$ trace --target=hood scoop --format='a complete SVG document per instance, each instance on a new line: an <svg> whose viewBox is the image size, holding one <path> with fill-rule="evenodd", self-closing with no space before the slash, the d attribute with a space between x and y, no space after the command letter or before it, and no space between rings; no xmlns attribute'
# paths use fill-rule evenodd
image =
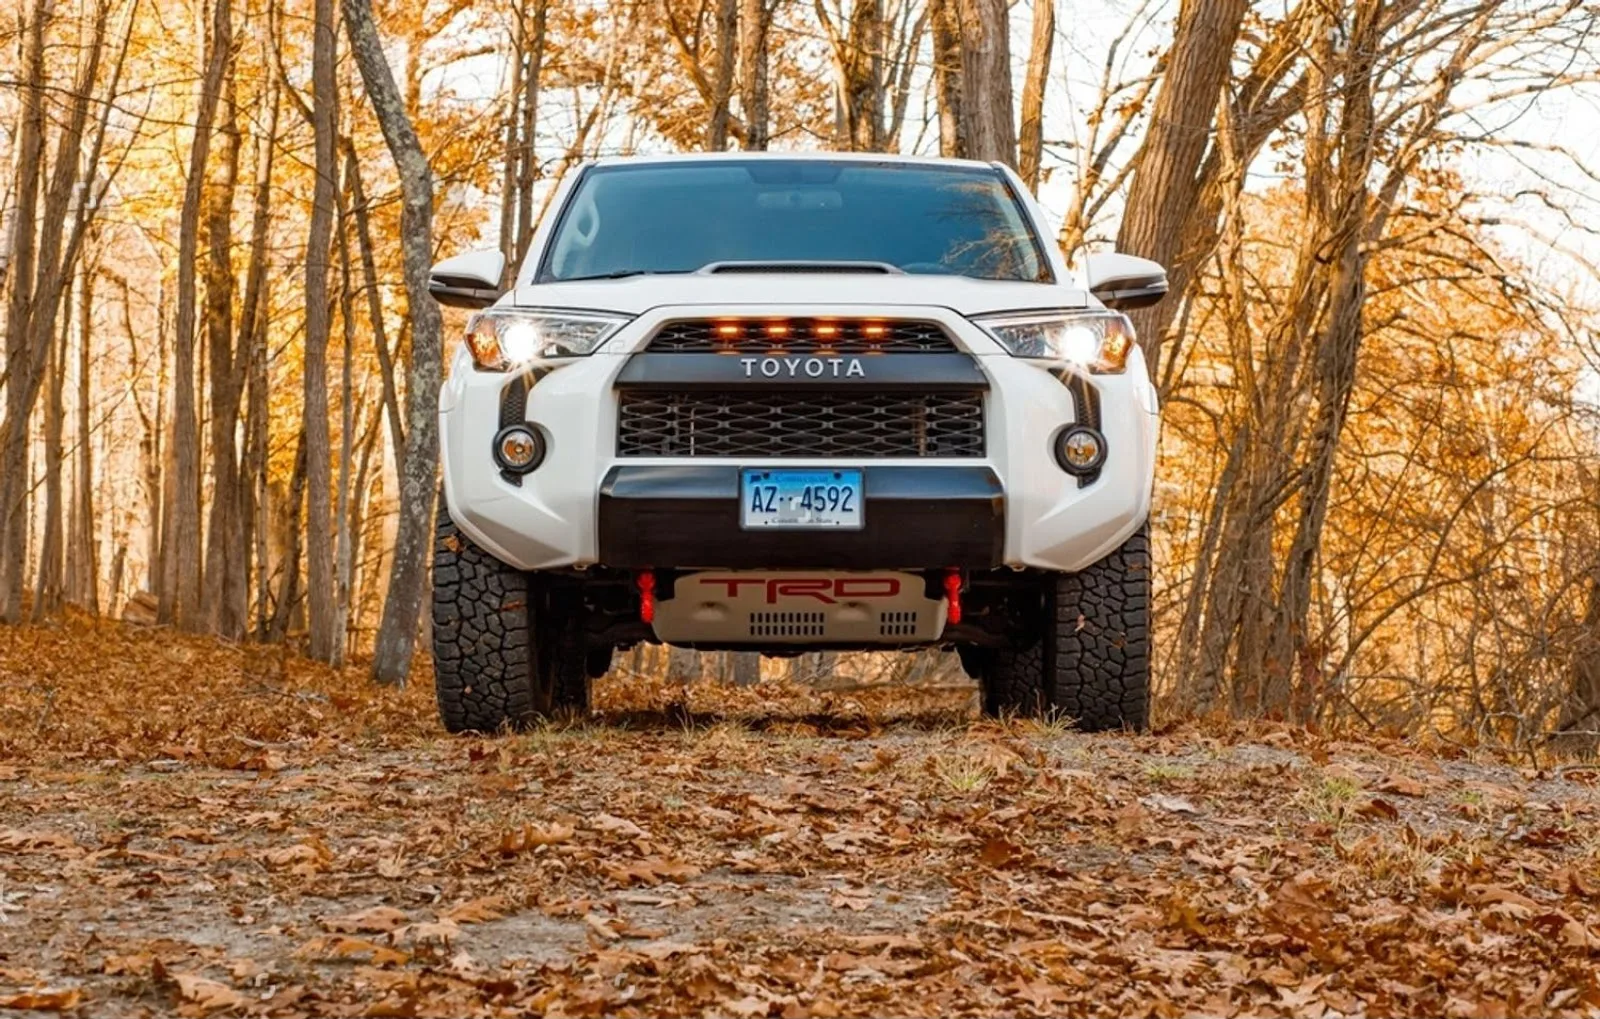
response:
<svg viewBox="0 0 1600 1019"><path fill-rule="evenodd" d="M888 263L872 261L860 261L792 260L788 261L722 261L709 263L697 270L698 274L710 275L723 274L844 274L905 275L902 269Z"/></svg>

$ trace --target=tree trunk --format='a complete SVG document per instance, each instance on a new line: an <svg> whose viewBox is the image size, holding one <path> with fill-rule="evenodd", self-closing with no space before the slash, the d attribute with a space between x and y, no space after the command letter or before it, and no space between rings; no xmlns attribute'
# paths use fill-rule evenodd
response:
<svg viewBox="0 0 1600 1019"><path fill-rule="evenodd" d="M337 88L335 70L334 0L315 0L312 55L313 121L315 181L305 260L304 426L307 457L306 547L309 654L315 659L329 663L336 658L338 642L334 562L327 358L331 326L329 291L331 240L337 197L335 138Z"/></svg>
<svg viewBox="0 0 1600 1019"><path fill-rule="evenodd" d="M245 589L246 618L250 599L248 565L253 559L255 580L253 632L258 640L266 637L269 587L267 451L268 443L267 368L267 336L270 300L267 261L275 151L281 103L277 78L271 78L267 84L265 132L256 139L255 178L250 246L239 324L240 332L237 355L244 386L244 447L238 482L238 518L242 524L243 575L231 579Z"/></svg>
<svg viewBox="0 0 1600 1019"><path fill-rule="evenodd" d="M231 0L215 0L205 73L201 85L179 225L176 325L174 335L172 465L171 497L162 521L162 578L157 617L161 620L190 630L202 623L201 588L201 519L196 360L197 319L196 305L198 246L203 197L214 121L232 48Z"/></svg>
<svg viewBox="0 0 1600 1019"><path fill-rule="evenodd" d="M818 15L829 27L835 73L835 147L850 151L881 151L883 144L883 58L884 30L881 0L854 0L843 35L831 27L819 2Z"/></svg>
<svg viewBox="0 0 1600 1019"><path fill-rule="evenodd" d="M432 173L388 64L373 20L370 0L344 0L344 16L356 61L390 152L398 167L402 193L401 237L406 292L412 324L411 363L407 387L407 443L400 473L399 514L390 584L374 652L373 675L379 682L402 683L409 672L426 583L437 466L437 403L441 372L441 320L438 306L427 292L432 249Z"/></svg>
<svg viewBox="0 0 1600 1019"><path fill-rule="evenodd" d="M533 195L538 173L536 138L541 81L548 20L548 0L534 0L533 25L527 36L526 68L523 75L520 146L517 155L518 176L517 183L517 231L514 255L507 260L508 284L514 280L519 261L527 252L534 232Z"/></svg>
<svg viewBox="0 0 1600 1019"><path fill-rule="evenodd" d="M756 685L760 680L760 654L753 652L739 652L730 655L731 663L731 681L735 686L748 687Z"/></svg>
<svg viewBox="0 0 1600 1019"><path fill-rule="evenodd" d="M512 31L511 78L503 130L503 160L500 202L499 247L504 259L501 286L509 286L514 274L513 266L516 261L518 168L521 150L519 135L523 69L526 63L525 14L522 3L517 3ZM348 151L353 162L353 147Z"/></svg>
<svg viewBox="0 0 1600 1019"><path fill-rule="evenodd" d="M1222 90L1227 79L1234 48L1249 0L1183 0L1173 42L1165 61L1165 71L1142 146L1134 157L1132 181L1117 239L1117 250L1155 260L1170 269L1186 255L1180 248L1187 216L1201 196L1198 172L1207 150ZM1170 321L1171 308L1162 313L1147 309L1131 313L1153 377L1159 368L1162 339L1157 323Z"/></svg>
<svg viewBox="0 0 1600 1019"><path fill-rule="evenodd" d="M1600 740L1595 734L1600 732L1600 565L1591 571L1586 610L1580 624L1577 644L1573 652L1568 672L1570 678L1566 701L1562 706L1557 720L1557 733L1551 748L1558 753L1574 755L1593 755Z"/></svg>
<svg viewBox="0 0 1600 1019"><path fill-rule="evenodd" d="M955 0L960 16L961 62L961 133L967 158L1000 162L1016 166L1017 154L1009 48L1009 6L1007 0Z"/></svg>
<svg viewBox="0 0 1600 1019"><path fill-rule="evenodd" d="M667 671L666 678L668 682L680 685L688 685L701 679L702 665L700 654L694 650L676 647L671 647L668 652Z"/></svg>
<svg viewBox="0 0 1600 1019"><path fill-rule="evenodd" d="M43 54L45 30L53 5L49 0L36 0L21 32L20 111L15 147L15 205L11 211L11 250L4 277L8 290L5 350L6 411L0 426L0 622L20 621L26 557L26 513L29 496L29 463L31 400L24 400L32 364L28 331L35 269L40 171L43 160L45 115Z"/></svg>
<svg viewBox="0 0 1600 1019"><path fill-rule="evenodd" d="M713 95L706 139L707 151L718 152L727 149L731 97L733 92L737 53L739 45L738 30L739 0L717 0L716 33L716 51L717 59L713 81Z"/></svg>
<svg viewBox="0 0 1600 1019"><path fill-rule="evenodd" d="M928 0L931 14L933 65L933 75L939 118L940 155L947 158L960 158L966 155L967 145L963 135L961 115L962 103L962 65L960 0Z"/></svg>
<svg viewBox="0 0 1600 1019"><path fill-rule="evenodd" d="M396 385L394 359L389 345L376 266L368 203L360 167L353 144L346 138L346 175L351 188L352 213L355 222L358 252L362 273L362 288L366 295L368 323L372 332L376 356L379 364L383 403L386 410L392 446L397 464L405 449L404 426Z"/></svg>
<svg viewBox="0 0 1600 1019"><path fill-rule="evenodd" d="M335 504L336 636L332 664L342 667L348 649L353 575L353 539L351 525L351 482L354 451L353 388L353 353L355 345L353 295L354 281L349 253L349 242L345 211L341 207L338 243L340 270L340 312L342 331L340 404L341 423L340 450Z"/></svg>
<svg viewBox="0 0 1600 1019"><path fill-rule="evenodd" d="M1055 29L1055 13L1054 0L1035 0L1029 58L1025 73L1021 107L1018 170L1028 189L1037 191L1040 182L1043 147L1043 104L1049 76Z"/></svg>
<svg viewBox="0 0 1600 1019"><path fill-rule="evenodd" d="M203 582L205 614L209 630L229 639L242 638L247 622L248 555L245 544L242 496L236 437L244 378L240 369L248 354L235 352L234 287L232 214L241 145L233 68L230 61L218 130L223 145L207 193L206 238L208 250L205 281L206 305L205 334L209 353L210 415L210 447L212 488Z"/></svg>
<svg viewBox="0 0 1600 1019"><path fill-rule="evenodd" d="M45 505L41 515L43 522L31 616L36 623L56 615L61 608L64 584L63 496L64 436L64 396L67 341L71 331L71 305L68 301L68 315L61 323L59 334L49 348L44 368L47 385L45 395L43 438L45 478Z"/></svg>
<svg viewBox="0 0 1600 1019"><path fill-rule="evenodd" d="M306 482L306 441L303 429L297 438L295 459L287 494L282 504L286 507L286 516L280 528L282 552L279 563L280 576L272 615L266 630L266 641L272 643L282 642L289 631L296 605L300 598L300 562L302 547L302 525Z"/></svg>
<svg viewBox="0 0 1600 1019"><path fill-rule="evenodd" d="M768 0L739 0L739 45L740 97L745 128L744 149L752 151L765 151L768 145L769 132L767 39L771 16Z"/></svg>
<svg viewBox="0 0 1600 1019"><path fill-rule="evenodd" d="M68 597L93 615L100 613L98 562L98 543L95 532L94 468L92 410L92 317L94 306L95 269L91 265L79 272L76 417L77 454L69 561L73 566Z"/></svg>

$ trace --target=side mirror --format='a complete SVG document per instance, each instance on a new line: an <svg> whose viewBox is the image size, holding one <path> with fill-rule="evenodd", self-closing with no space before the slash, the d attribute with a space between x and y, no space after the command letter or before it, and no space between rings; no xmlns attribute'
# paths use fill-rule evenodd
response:
<svg viewBox="0 0 1600 1019"><path fill-rule="evenodd" d="M1167 294L1169 288L1166 271L1160 264L1148 259L1119 253L1101 253L1085 256L1085 274L1090 292L1109 308L1120 310L1143 308L1156 304Z"/></svg>
<svg viewBox="0 0 1600 1019"><path fill-rule="evenodd" d="M471 252L445 259L433 266L430 273L429 292L440 304L456 308L481 309L493 304L502 294L500 282L504 267L504 255L497 250Z"/></svg>

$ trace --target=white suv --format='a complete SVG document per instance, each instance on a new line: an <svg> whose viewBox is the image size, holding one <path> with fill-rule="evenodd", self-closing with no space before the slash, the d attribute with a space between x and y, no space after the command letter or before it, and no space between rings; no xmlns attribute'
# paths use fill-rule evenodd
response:
<svg viewBox="0 0 1600 1019"><path fill-rule="evenodd" d="M1150 564L1147 530L1158 419L1157 397L1127 319L1116 310L1158 301L1168 288L1161 266L1119 254L1089 257L1086 286L1076 285L1023 183L1003 165L879 156L732 154L598 160L564 180L509 291L500 293L501 255L473 252L435 266L432 292L442 304L480 309L453 360L440 402L444 486L433 569L433 640L439 710L448 729L490 731L588 705L590 678L605 674L614 650L645 641L782 656L823 649L954 648L981 686L987 712L1067 715L1085 729L1143 728L1148 717Z"/></svg>

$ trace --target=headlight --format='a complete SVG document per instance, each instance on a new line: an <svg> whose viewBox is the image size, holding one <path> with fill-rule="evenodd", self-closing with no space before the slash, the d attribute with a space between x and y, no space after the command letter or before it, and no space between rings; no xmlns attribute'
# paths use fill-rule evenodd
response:
<svg viewBox="0 0 1600 1019"><path fill-rule="evenodd" d="M1069 361L1096 373L1115 374L1123 372L1135 341L1134 329L1127 317L1117 312L1099 309L1079 311L1052 311L984 317L975 320L1015 356Z"/></svg>
<svg viewBox="0 0 1600 1019"><path fill-rule="evenodd" d="M580 356L590 354L627 322L627 317L602 313L539 311L506 308L485 310L469 321L466 342L479 369L504 372L534 359Z"/></svg>

